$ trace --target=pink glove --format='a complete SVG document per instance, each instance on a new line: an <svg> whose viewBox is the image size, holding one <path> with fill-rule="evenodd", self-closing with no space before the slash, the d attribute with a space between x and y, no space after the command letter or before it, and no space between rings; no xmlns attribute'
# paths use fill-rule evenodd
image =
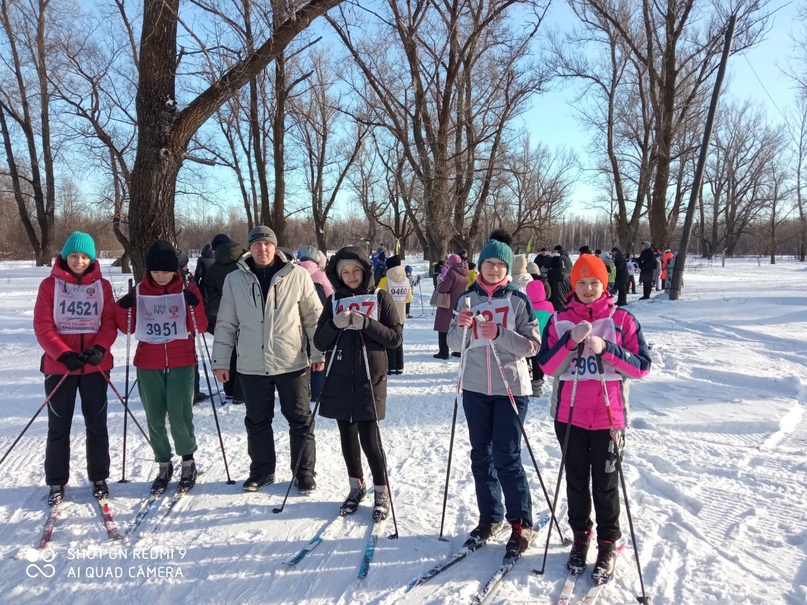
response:
<svg viewBox="0 0 807 605"><path fill-rule="evenodd" d="M497 338L499 328L497 324L493 322L489 321L483 322L478 322L477 328L477 332L480 337L491 340Z"/></svg>
<svg viewBox="0 0 807 605"><path fill-rule="evenodd" d="M580 343L586 338L592 329L592 325L588 321L583 321L572 328L570 332L570 339L576 343Z"/></svg>
<svg viewBox="0 0 807 605"><path fill-rule="evenodd" d="M601 355L604 351L606 347L606 341L600 337L595 335L589 335L586 340L589 347L595 355Z"/></svg>
<svg viewBox="0 0 807 605"><path fill-rule="evenodd" d="M461 327L472 327L474 323L474 314L468 309L464 309L457 315L457 325Z"/></svg>

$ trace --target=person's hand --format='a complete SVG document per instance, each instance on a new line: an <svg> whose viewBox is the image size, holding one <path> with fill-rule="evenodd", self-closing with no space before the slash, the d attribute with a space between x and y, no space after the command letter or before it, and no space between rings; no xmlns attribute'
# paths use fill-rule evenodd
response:
<svg viewBox="0 0 807 605"><path fill-rule="evenodd" d="M590 335L585 339L589 347L595 355L601 355L604 351L606 347L606 341L600 337L595 335Z"/></svg>
<svg viewBox="0 0 807 605"><path fill-rule="evenodd" d="M184 296L187 306L194 307L199 304L199 300L197 296L189 290L184 291Z"/></svg>
<svg viewBox="0 0 807 605"><path fill-rule="evenodd" d="M369 323L369 318L365 315L358 311L354 310L351 313L351 322L353 326L360 330L365 329Z"/></svg>
<svg viewBox="0 0 807 605"><path fill-rule="evenodd" d="M322 371L325 369L325 364L324 360L319 362L312 362L311 366L311 370L315 372Z"/></svg>
<svg viewBox="0 0 807 605"><path fill-rule="evenodd" d="M472 327L474 323L474 314L468 309L464 309L460 311L457 317L457 325L464 328L467 327Z"/></svg>
<svg viewBox="0 0 807 605"><path fill-rule="evenodd" d="M135 304L135 295L132 291L123 296L118 300L118 305L123 309L128 309L132 308Z"/></svg>
<svg viewBox="0 0 807 605"><path fill-rule="evenodd" d="M224 383L229 381L229 369L214 369L213 372L214 376L218 382Z"/></svg>
<svg viewBox="0 0 807 605"><path fill-rule="evenodd" d="M336 327L341 330L346 328L350 325L351 317L351 310L344 310L335 316L332 321L335 326Z"/></svg>
<svg viewBox="0 0 807 605"><path fill-rule="evenodd" d="M573 327L570 331L570 339L578 344L584 340L588 335L591 331L592 327L591 323L584 321Z"/></svg>
<svg viewBox="0 0 807 605"><path fill-rule="evenodd" d="M491 340L495 339L498 335L499 331L499 326L494 322L488 321L481 322L477 322L477 332L480 337Z"/></svg>
<svg viewBox="0 0 807 605"><path fill-rule="evenodd" d="M80 356L84 361L86 363L94 366L98 366L102 362L106 349L98 345L93 345L82 352Z"/></svg>
<svg viewBox="0 0 807 605"><path fill-rule="evenodd" d="M58 359L58 361L65 365L68 371L73 372L82 369L85 363L80 355L71 351L69 351L62 354Z"/></svg>

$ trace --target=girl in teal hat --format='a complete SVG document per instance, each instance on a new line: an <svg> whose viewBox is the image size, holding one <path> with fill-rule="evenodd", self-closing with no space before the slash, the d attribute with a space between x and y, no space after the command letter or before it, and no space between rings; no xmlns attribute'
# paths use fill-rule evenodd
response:
<svg viewBox="0 0 807 605"><path fill-rule="evenodd" d="M86 429L87 475L93 486L93 495L101 500L109 496L106 480L109 476L110 461L107 424L107 375L114 365L110 349L117 335L111 285L101 274L92 237L88 234L76 231L69 236L55 262L50 274L40 285L34 309L34 331L38 342L44 351L40 368L45 376L45 390L50 399L48 410L48 432L45 459L45 478L50 490L48 500L52 506L63 500L65 486L69 479L70 435L77 392L81 397L81 407Z"/></svg>

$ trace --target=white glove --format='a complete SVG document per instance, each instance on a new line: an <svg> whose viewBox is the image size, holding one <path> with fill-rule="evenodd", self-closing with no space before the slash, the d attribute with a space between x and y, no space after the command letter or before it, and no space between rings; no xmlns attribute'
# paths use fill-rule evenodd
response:
<svg viewBox="0 0 807 605"><path fill-rule="evenodd" d="M354 310L351 313L351 321L353 326L362 331L369 323L369 318L363 314L358 311Z"/></svg>
<svg viewBox="0 0 807 605"><path fill-rule="evenodd" d="M584 340L588 335L591 332L592 326L589 322L583 321L573 327L570 331L570 339L578 344Z"/></svg>
<svg viewBox="0 0 807 605"><path fill-rule="evenodd" d="M600 337L595 335L590 335L585 339L589 347L595 355L601 355L606 348L606 341Z"/></svg>
<svg viewBox="0 0 807 605"><path fill-rule="evenodd" d="M339 329L343 329L347 328L350 324L351 318L351 310L344 310L336 315L332 320L335 326Z"/></svg>

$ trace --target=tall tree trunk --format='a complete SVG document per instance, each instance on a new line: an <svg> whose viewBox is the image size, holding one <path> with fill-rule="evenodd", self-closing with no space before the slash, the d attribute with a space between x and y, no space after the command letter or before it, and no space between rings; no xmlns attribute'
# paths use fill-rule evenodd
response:
<svg viewBox="0 0 807 605"><path fill-rule="evenodd" d="M145 252L154 240L160 238L175 242L175 187L185 149L178 141L174 121L176 113L175 87L177 18L165 18L165 14L177 15L179 10L179 0L144 0L144 10L138 90L136 97L136 107L139 120L137 151L131 175L130 225L131 253L136 279L141 281L145 268Z"/></svg>

